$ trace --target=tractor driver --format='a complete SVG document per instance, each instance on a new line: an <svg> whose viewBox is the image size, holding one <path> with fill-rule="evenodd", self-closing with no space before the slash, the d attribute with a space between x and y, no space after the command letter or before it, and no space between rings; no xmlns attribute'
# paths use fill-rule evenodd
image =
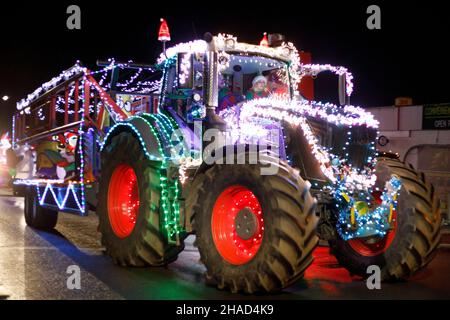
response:
<svg viewBox="0 0 450 320"><path fill-rule="evenodd" d="M249 100L263 98L269 96L270 93L267 87L267 80L264 76L260 75L259 75L254 78L252 82L252 86L246 93L246 99Z"/></svg>
<svg viewBox="0 0 450 320"><path fill-rule="evenodd" d="M275 70L270 73L269 78L269 88L270 92L274 95L282 96L286 96L289 94L289 90L288 86L283 79L286 76L279 70Z"/></svg>

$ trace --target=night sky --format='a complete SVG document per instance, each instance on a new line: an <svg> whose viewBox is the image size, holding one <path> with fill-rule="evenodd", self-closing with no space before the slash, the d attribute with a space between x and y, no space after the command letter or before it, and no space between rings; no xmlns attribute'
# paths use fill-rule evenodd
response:
<svg viewBox="0 0 450 320"><path fill-rule="evenodd" d="M355 92L352 98L352 104L364 106L392 105L397 96L411 96L416 104L450 102L449 84L450 68L448 45L450 37L450 12L441 4L427 1L417 6L414 1L396 2L395 7L389 3L360 1L357 5L351 2L295 1L290 6L282 1L273 1L269 4L256 1L217 1L213 2L187 1L182 2L160 1L156 5L151 1L100 1L69 1L36 1L31 4L17 1L0 5L0 97L6 94L12 98L7 103L1 101L0 133L10 127L10 117L15 108L15 102L75 63L79 58L87 67L95 68L95 60L114 57L118 60L133 60L137 62L153 63L162 48L157 38L160 16L168 21L173 41L169 45L202 37L205 32L217 33L221 32L233 34L242 42L259 43L263 32L283 34L300 49L312 53L314 63L327 63L349 67L355 78ZM82 12L82 29L69 31L66 27L66 7L71 4L79 4ZM381 8L382 30L369 30L366 26L367 17L366 10L369 4L378 4ZM319 97L329 93L330 81L325 79L316 88Z"/></svg>

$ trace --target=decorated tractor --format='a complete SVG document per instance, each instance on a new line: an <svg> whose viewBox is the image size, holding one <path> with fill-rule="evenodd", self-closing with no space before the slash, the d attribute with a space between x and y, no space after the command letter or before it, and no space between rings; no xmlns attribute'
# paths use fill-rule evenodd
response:
<svg viewBox="0 0 450 320"><path fill-rule="evenodd" d="M235 292L271 292L283 289L301 278L313 259L312 254L320 239L328 241L332 252L350 273L364 277L370 265L379 266L383 280L404 279L430 263L439 241L440 218L434 190L422 174L393 155L378 153L375 145L378 123L369 112L346 103L353 89L351 74L345 68L302 63L298 51L280 35L272 35L257 45L242 43L232 36L206 34L204 39L180 44L163 51L155 65L116 62L112 59L98 63L100 70L92 71L78 64L47 83L19 103L14 120L13 147L31 167L26 174L18 174L14 182L16 193L25 196L25 218L29 226L42 229L55 228L58 210L85 215L91 210L97 212L103 245L114 262L123 266L163 266L177 259L187 236L193 234L206 272L207 281ZM341 106L307 100L298 89L305 77L318 75L321 71L331 71L338 75ZM159 39L166 41L171 39L164 21Z"/></svg>

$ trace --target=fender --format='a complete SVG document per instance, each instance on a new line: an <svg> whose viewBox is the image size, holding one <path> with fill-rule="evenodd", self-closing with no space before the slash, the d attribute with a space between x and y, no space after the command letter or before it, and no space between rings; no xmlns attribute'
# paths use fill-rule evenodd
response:
<svg viewBox="0 0 450 320"><path fill-rule="evenodd" d="M144 152L149 160L157 161L161 161L164 155L160 146L160 140L157 129L151 124L143 118L136 116L128 119L122 122L115 124L110 130L104 139L103 143L100 150L102 151L105 146L107 146L111 139L115 136L123 132L128 132L132 133L135 137L139 139Z"/></svg>
<svg viewBox="0 0 450 320"><path fill-rule="evenodd" d="M286 134L289 138L289 142L287 144L287 153L291 161L291 166L299 170L301 175L303 179L308 180L315 183L323 184L328 180L321 170L319 164L315 158L311 154L311 150L308 142L303 133L302 133L295 129L286 127Z"/></svg>

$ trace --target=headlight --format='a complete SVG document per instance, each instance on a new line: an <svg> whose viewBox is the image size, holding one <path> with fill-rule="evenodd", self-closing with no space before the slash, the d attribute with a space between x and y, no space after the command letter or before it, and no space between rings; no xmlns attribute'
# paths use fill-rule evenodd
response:
<svg viewBox="0 0 450 320"><path fill-rule="evenodd" d="M235 43L234 39L226 39L225 44L227 49L233 49L235 45Z"/></svg>
<svg viewBox="0 0 450 320"><path fill-rule="evenodd" d="M193 95L193 99L195 102L199 102L201 101L201 97L200 94L196 93Z"/></svg>

